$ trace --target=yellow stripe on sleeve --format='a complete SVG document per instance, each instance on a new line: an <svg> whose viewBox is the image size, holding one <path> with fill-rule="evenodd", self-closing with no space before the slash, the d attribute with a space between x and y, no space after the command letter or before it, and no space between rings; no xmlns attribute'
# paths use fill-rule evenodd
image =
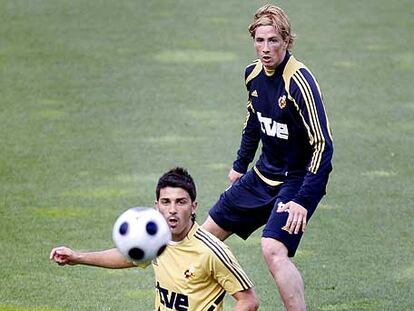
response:
<svg viewBox="0 0 414 311"><path fill-rule="evenodd" d="M245 83L246 85L261 72L262 68L263 67L261 62L259 61L258 60L254 68L247 78L246 77Z"/></svg>
<svg viewBox="0 0 414 311"><path fill-rule="evenodd" d="M292 78L297 84L302 94L308 112L310 124L310 128L313 134L314 138L314 151L309 169L312 173L316 173L319 168L325 146L325 139L323 135L318 115L315 101L309 84L299 71L294 74Z"/></svg>

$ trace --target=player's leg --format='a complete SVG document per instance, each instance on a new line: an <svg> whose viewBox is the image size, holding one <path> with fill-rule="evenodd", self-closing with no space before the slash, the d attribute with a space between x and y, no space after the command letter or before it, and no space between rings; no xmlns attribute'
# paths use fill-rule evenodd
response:
<svg viewBox="0 0 414 311"><path fill-rule="evenodd" d="M219 239L222 241L223 241L229 237L232 233L233 232L225 230L218 225L211 217L212 216L208 216L204 223L203 223L202 227L214 235Z"/></svg>
<svg viewBox="0 0 414 311"><path fill-rule="evenodd" d="M292 200L301 187L303 180L300 178L291 178L282 185L271 213L262 235L262 251L269 270L274 278L285 306L288 311L301 311L306 310L304 291L304 284L300 273L290 258L294 256L299 245L303 232L301 231L297 234L291 234L283 228L286 224L289 215L288 211L281 212L277 213L277 208L280 203L286 203ZM308 211L307 218L308 222L323 194L318 195L320 196L315 196L315 200L307 206Z"/></svg>
<svg viewBox="0 0 414 311"><path fill-rule="evenodd" d="M282 229L286 223L288 216L288 212L277 213L276 211L278 202L286 203L287 199L282 201L278 199L266 225L263 231L262 240L262 252L269 270L276 283L281 297L287 311L301 311L306 310L303 281L300 273L289 257L293 257L299 244L303 232L296 234L290 234L286 231Z"/></svg>
<svg viewBox="0 0 414 311"><path fill-rule="evenodd" d="M215 204L209 211L209 216L202 226L217 237L222 240L234 233L244 239L246 239L258 228L266 223L273 206L273 201L278 189L273 189L269 195L268 186L263 183L251 169L221 195Z"/></svg>
<svg viewBox="0 0 414 311"><path fill-rule="evenodd" d="M262 238L262 250L266 263L279 290L280 295L287 311L302 311L306 310L306 307L304 295L304 284L300 273L288 256L288 250L285 245L281 242L272 238Z"/></svg>

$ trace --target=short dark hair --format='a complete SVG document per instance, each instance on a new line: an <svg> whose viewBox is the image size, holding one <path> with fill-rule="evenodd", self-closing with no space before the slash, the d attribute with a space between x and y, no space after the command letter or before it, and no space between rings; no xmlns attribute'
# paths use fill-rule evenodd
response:
<svg viewBox="0 0 414 311"><path fill-rule="evenodd" d="M180 188L184 189L188 193L193 203L196 199L196 187L193 179L186 169L179 167L175 167L162 175L159 179L156 188L156 198L158 202L160 195L160 190L167 187Z"/></svg>

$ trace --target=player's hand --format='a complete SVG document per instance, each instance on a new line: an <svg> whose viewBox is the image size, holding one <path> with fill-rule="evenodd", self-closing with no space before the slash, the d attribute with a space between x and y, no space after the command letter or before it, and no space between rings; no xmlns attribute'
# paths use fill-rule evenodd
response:
<svg viewBox="0 0 414 311"><path fill-rule="evenodd" d="M62 246L60 247L53 248L50 254L50 260L52 260L57 263L57 264L62 266L67 264L69 265L73 265L77 264L77 253L72 250L69 248Z"/></svg>
<svg viewBox="0 0 414 311"><path fill-rule="evenodd" d="M286 224L282 229L287 231L291 234L298 234L300 230L303 232L305 231L307 223L307 211L304 207L299 204L292 201L289 201L288 203L280 205L277 210L277 212L289 212L289 215Z"/></svg>
<svg viewBox="0 0 414 311"><path fill-rule="evenodd" d="M243 174L236 171L232 168L229 173L228 176L230 183L230 184L234 184L237 180L241 178L242 175L243 177Z"/></svg>

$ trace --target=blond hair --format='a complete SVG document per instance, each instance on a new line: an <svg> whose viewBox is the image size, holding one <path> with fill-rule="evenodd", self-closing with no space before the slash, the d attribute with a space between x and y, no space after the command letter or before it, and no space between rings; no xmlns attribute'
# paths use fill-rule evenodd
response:
<svg viewBox="0 0 414 311"><path fill-rule="evenodd" d="M292 31L290 23L288 17L284 11L279 7L272 5L268 4L259 8L256 12L254 16L253 21L249 26L249 32L254 39L256 30L260 26L274 26L276 30L281 36L284 41L288 43L287 49L289 50L293 47L293 43L296 36Z"/></svg>

